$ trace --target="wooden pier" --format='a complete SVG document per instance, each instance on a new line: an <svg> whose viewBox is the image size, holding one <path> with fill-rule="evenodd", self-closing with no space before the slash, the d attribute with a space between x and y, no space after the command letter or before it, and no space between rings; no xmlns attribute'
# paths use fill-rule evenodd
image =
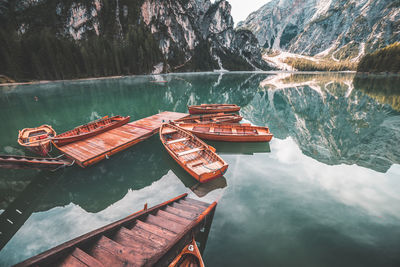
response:
<svg viewBox="0 0 400 267"><path fill-rule="evenodd" d="M67 242L16 265L17 266L168 266L187 244L195 237L200 244L200 251L203 253L217 203L209 204L188 198L186 193L175 198L151 208L132 214L126 218L91 232Z"/></svg>
<svg viewBox="0 0 400 267"><path fill-rule="evenodd" d="M65 145L60 147L56 146L60 151L73 160L81 167L86 167L94 164L136 144L150 137L158 131L163 122L182 118L187 116L188 114L183 113L171 112L166 111L161 113L126 124L98 135L80 141Z"/></svg>

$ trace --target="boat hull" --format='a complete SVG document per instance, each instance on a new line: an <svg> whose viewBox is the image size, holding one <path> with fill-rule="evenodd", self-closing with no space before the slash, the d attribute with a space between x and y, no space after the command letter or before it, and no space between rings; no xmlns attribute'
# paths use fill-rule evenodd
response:
<svg viewBox="0 0 400 267"><path fill-rule="evenodd" d="M197 246L196 242L193 237L192 241L181 251L181 252L173 261L168 267L186 267L190 266L197 267L203 267L205 266L200 252Z"/></svg>
<svg viewBox="0 0 400 267"><path fill-rule="evenodd" d="M122 119L114 122L101 128L99 128L91 132L83 134L64 137L54 137L53 140L54 144L60 147L61 146L71 143L75 142L94 136L105 132L110 130L121 126L129 122L130 120L130 116L127 116ZM75 128L79 130L80 127ZM114 117L110 118L111 119Z"/></svg>
<svg viewBox="0 0 400 267"><path fill-rule="evenodd" d="M216 114L196 115L189 116L178 120L175 120L176 123L237 123L239 122L244 118L239 115L235 114L231 114L220 113Z"/></svg>
<svg viewBox="0 0 400 267"><path fill-rule="evenodd" d="M272 134L270 135L256 136L236 135L229 135L219 134L205 133L193 132L193 134L202 139L209 140L217 141L232 142L270 142L273 136Z"/></svg>
<svg viewBox="0 0 400 267"><path fill-rule="evenodd" d="M193 170L189 168L179 160L179 159L170 149L166 147L166 149L170 156L187 172L194 178L201 183L206 183L208 182L216 179L223 176L226 172L228 167L228 165L225 166L219 170L209 174L198 176Z"/></svg>
<svg viewBox="0 0 400 267"><path fill-rule="evenodd" d="M26 128L20 131L17 140L19 144L32 152L41 156L47 156L51 148L51 138L57 134L52 127L48 125L43 125L35 128Z"/></svg>
<svg viewBox="0 0 400 267"><path fill-rule="evenodd" d="M240 107L236 105L226 104L201 104L203 105L192 106L188 106L188 110L190 114L204 114L223 113L232 113L240 111Z"/></svg>
<svg viewBox="0 0 400 267"><path fill-rule="evenodd" d="M268 142L272 140L273 134L268 131L270 130L266 127L252 126L245 124L183 124L179 124L179 126L186 130L190 132L201 139L217 141L232 142Z"/></svg>

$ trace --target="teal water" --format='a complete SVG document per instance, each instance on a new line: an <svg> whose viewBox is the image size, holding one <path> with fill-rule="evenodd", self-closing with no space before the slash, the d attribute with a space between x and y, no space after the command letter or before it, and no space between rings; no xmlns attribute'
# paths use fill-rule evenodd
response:
<svg viewBox="0 0 400 267"><path fill-rule="evenodd" d="M0 88L0 154L27 154L16 142L18 130L48 123L60 133L76 126L106 115L129 115L135 120L164 111L186 112L186 105L205 103L233 103L242 106L241 114L246 121L258 125L268 125L274 134L274 139L268 144L241 144L211 143L230 165L224 177L208 184L200 185L183 171L167 154L156 136L89 168L72 167L52 173L25 170L21 171L0 170L0 210L3 214L18 207L27 218L15 219L12 225L2 224L0 242L9 240L0 252L0 266L11 265L66 241L128 215L142 208L145 202L152 206L186 192L192 197L208 202L219 200L204 256L206 266L400 266L400 93L395 89L385 90L382 86L400 87L399 78L382 78L385 82L364 80L353 82L354 74L226 73L197 73L128 77L117 79L61 82ZM168 83L152 83L158 79Z"/></svg>

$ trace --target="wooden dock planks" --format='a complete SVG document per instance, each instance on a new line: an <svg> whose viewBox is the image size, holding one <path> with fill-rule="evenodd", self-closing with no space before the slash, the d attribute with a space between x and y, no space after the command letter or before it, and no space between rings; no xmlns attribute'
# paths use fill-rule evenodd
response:
<svg viewBox="0 0 400 267"><path fill-rule="evenodd" d="M210 204L188 198L186 193L175 198L153 207L133 214L123 219L74 239L24 261L15 266L132 266L167 266L194 237L204 247L207 240L217 203ZM177 206L173 209L189 215L183 216L178 212L170 213L171 206ZM186 211L181 210L184 206Z"/></svg>
<svg viewBox="0 0 400 267"><path fill-rule="evenodd" d="M59 147L57 147L60 151L73 160L81 167L86 167L96 163L136 144L148 138L158 132L160 126L165 122L185 117L189 114L165 111L161 113L145 118L132 122L92 137L76 142Z"/></svg>

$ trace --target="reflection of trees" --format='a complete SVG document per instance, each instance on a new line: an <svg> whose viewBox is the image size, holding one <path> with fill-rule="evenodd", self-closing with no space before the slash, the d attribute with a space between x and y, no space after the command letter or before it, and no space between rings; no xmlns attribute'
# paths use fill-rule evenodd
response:
<svg viewBox="0 0 400 267"><path fill-rule="evenodd" d="M400 139L400 120L398 114L389 108L378 103L367 95L359 91L351 91L352 85L346 82L326 79L327 84L317 88L306 84L307 80L302 77L301 85L295 85L278 83L282 89L267 89L258 93L249 105L242 109L242 114L254 123L261 125L268 124L275 137L283 139L289 136L295 139L304 154L327 164L355 164L382 172L386 172L392 164L400 162L400 152L397 144Z"/></svg>
<svg viewBox="0 0 400 267"><path fill-rule="evenodd" d="M354 79L354 85L355 89L360 90L375 99L379 102L383 104L389 104L394 110L400 111L400 75L357 75Z"/></svg>

